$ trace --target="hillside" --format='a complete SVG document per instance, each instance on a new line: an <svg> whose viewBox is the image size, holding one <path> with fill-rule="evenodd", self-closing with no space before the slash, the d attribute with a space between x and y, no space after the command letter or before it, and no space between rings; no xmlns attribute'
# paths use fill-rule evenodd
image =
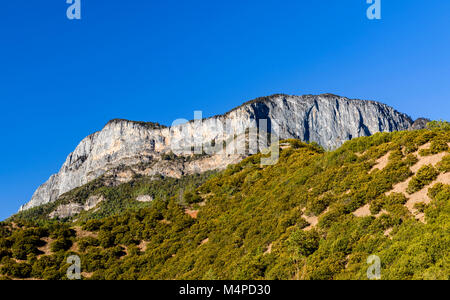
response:
<svg viewBox="0 0 450 300"><path fill-rule="evenodd" d="M247 156L238 151L233 151L233 155L223 155L233 149L233 142L252 128L274 133L282 139L294 138L310 142L315 142L327 149L334 149L353 137L368 136L378 132L389 132L409 129L414 124L409 117L384 104L373 101L355 100L330 94L318 95L291 96L287 95L274 95L253 100L224 114L202 120L182 122L168 128L156 123L130 121L118 119L108 122L103 129L90 135L81 141L74 151L68 155L58 173L53 175L35 191L31 200L20 208L21 211L56 201L61 195L95 180L104 175L115 174L119 183L131 180L134 174L146 176L161 176L179 178L185 175L191 175L214 170L222 170L230 164L236 164ZM202 147L210 155L197 157L191 160L167 160L163 158L173 153L186 156L186 148L190 152L193 147ZM261 124L262 119L267 123L266 129ZM124 167L130 170L123 172Z"/></svg>
<svg viewBox="0 0 450 300"><path fill-rule="evenodd" d="M424 130L381 133L368 137L353 138L334 151L326 151L320 146L289 139L281 144L280 160L275 166L260 167L261 154L251 156L219 173L192 177L185 182L172 182L171 188L142 176L118 185L105 186L104 182L83 186L65 195L58 205L77 202L84 205L92 196L103 197L92 210L68 217L62 221L48 219L48 215L55 207L45 206L18 214L0 225L0 272L4 278L64 279L67 269L66 258L73 253L81 256L83 279L366 279L367 259L371 254L380 256L382 279L450 279L450 128L449 124L433 122ZM149 196L147 203L136 201L139 196Z"/></svg>

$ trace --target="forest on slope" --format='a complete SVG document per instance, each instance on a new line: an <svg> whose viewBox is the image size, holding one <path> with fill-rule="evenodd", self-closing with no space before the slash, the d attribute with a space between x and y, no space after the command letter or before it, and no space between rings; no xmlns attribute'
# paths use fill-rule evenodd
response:
<svg viewBox="0 0 450 300"><path fill-rule="evenodd" d="M367 279L367 258L372 255L380 256L382 279L450 279L450 225L450 125L445 122L432 122L428 129L377 134L351 140L335 151L325 151L317 145L291 140L281 142L279 162L272 166L260 166L261 154L254 155L221 172L164 184L166 178L156 182L147 178L139 178L115 187L96 185L83 187L66 195L66 199L82 201L95 194L106 197L97 210L64 220L48 219L49 208L40 208L19 214L0 224L0 279L66 279L67 257L75 254L81 258L83 279ZM141 193L151 193L154 201L139 204L133 199Z"/></svg>

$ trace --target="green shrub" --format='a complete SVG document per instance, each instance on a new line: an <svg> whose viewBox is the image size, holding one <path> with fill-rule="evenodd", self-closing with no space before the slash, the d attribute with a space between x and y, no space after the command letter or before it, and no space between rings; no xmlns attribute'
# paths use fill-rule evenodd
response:
<svg viewBox="0 0 450 300"><path fill-rule="evenodd" d="M423 157L428 156L430 156L432 154L431 149L422 149L419 151L419 155Z"/></svg>
<svg viewBox="0 0 450 300"><path fill-rule="evenodd" d="M88 247L93 246L91 247L96 247L100 245L100 244L99 240L93 237L85 237L78 240L78 245L79 249L81 252L85 252Z"/></svg>
<svg viewBox="0 0 450 300"><path fill-rule="evenodd" d="M441 139L436 139L431 142L431 146L430 147L431 153L436 154L441 152L448 151L449 148L447 143L445 140Z"/></svg>
<svg viewBox="0 0 450 300"><path fill-rule="evenodd" d="M427 128L431 130L446 130L444 131L450 130L450 123L446 121L441 120L439 121L432 121L427 124Z"/></svg>
<svg viewBox="0 0 450 300"><path fill-rule="evenodd" d="M419 160L420 159L416 158L418 157L412 154L409 154L405 159L405 163L409 166L411 167L412 166L416 164Z"/></svg>
<svg viewBox="0 0 450 300"><path fill-rule="evenodd" d="M318 249L319 245L320 238L316 231L309 231L297 230L292 233L288 241L289 246L296 255L303 256L307 257L314 253Z"/></svg>
<svg viewBox="0 0 450 300"><path fill-rule="evenodd" d="M386 197L386 204L389 205L398 205L396 204L402 205L406 203L407 201L407 200L406 196L402 193L393 193Z"/></svg>
<svg viewBox="0 0 450 300"><path fill-rule="evenodd" d="M439 173L438 172L433 166L429 165L424 165L411 180L408 185L407 192L410 194L412 194L418 191L419 191L428 184L435 180Z"/></svg>
<svg viewBox="0 0 450 300"><path fill-rule="evenodd" d="M68 250L72 247L73 243L72 240L62 237L60 238L59 238L52 243L50 247L51 247L51 251L55 253L59 251L64 251Z"/></svg>
<svg viewBox="0 0 450 300"><path fill-rule="evenodd" d="M417 210L422 213L424 212L427 206L424 202L419 202L415 204L414 207Z"/></svg>
<svg viewBox="0 0 450 300"><path fill-rule="evenodd" d="M189 191L184 193L184 199L188 205L189 204L198 203L202 201L202 198L195 192Z"/></svg>
<svg viewBox="0 0 450 300"><path fill-rule="evenodd" d="M450 132L440 129L375 134L374 136L354 139L335 151L321 152L313 146L299 142L284 150L277 165L261 167L259 163L261 155L254 155L212 177L203 175L179 179L142 177L118 186L90 185L70 194L70 200L81 201L91 194L102 194L107 199L98 212L80 214L78 222L39 220L39 225L28 222L18 222L14 230L7 224L0 223L0 249L6 249L0 263L5 271L14 269L13 249L32 266L31 278L65 279L66 258L73 253L64 246L58 252L48 255L33 253L39 247L39 239L46 233L35 229L45 228L50 236L78 242L84 271L93 273L92 279L176 279L180 280L225 279L366 279L366 258L373 253L383 259L383 279L412 279L449 278L444 267L449 251L448 241L450 185L437 184L428 190L432 202L425 206L419 204L416 208L425 213L426 225L415 219L404 205L407 199L403 194L385 195L397 184L412 176L410 168L418 159L410 153L403 159L398 149L413 148L438 139L448 141ZM201 196L205 198L205 205L193 205L200 213L195 220L185 213L186 206L179 203L183 191L191 191L190 197ZM383 209L388 212L379 216L355 217L352 212L368 202L374 215ZM375 159L392 151L388 167L376 172L370 172ZM318 224L308 231L302 230L309 224L301 217L304 210L320 214ZM98 238L88 237L76 239L70 229L81 224L85 230L98 233ZM422 169L414 178L418 187L434 178ZM136 203L136 195L152 195L155 200L151 203ZM141 241L146 241L146 252L139 251ZM14 274L28 275L27 267L22 265L23 270ZM387 229L392 229L388 238L384 233ZM270 253L267 246L272 245Z"/></svg>
<svg viewBox="0 0 450 300"><path fill-rule="evenodd" d="M447 155L443 157L442 161L438 163L437 168L441 173L445 173L450 172L450 154L447 154Z"/></svg>
<svg viewBox="0 0 450 300"><path fill-rule="evenodd" d="M397 150L393 150L390 154L388 160L391 161L398 161L402 159L403 158L403 154L401 150L402 149L395 149Z"/></svg>
<svg viewBox="0 0 450 300"><path fill-rule="evenodd" d="M40 254L38 247L42 246L43 242L40 240L39 236L31 235L33 233L29 231L22 231L14 234L12 237L14 239L14 243L11 247L11 251L14 258L21 260L26 260L28 255L28 254L32 253L36 254Z"/></svg>
<svg viewBox="0 0 450 300"><path fill-rule="evenodd" d="M435 199L437 194L441 192L444 188L444 184L440 183L438 183L433 186L434 187L429 188L428 192L428 196L432 199Z"/></svg>
<svg viewBox="0 0 450 300"><path fill-rule="evenodd" d="M407 154L411 154L417 151L418 149L417 145L413 143L409 143L405 145L405 153Z"/></svg>
<svg viewBox="0 0 450 300"><path fill-rule="evenodd" d="M84 224L83 229L84 230L92 232L98 231L100 228L102 224L102 221L97 220L93 219L94 220L89 220Z"/></svg>
<svg viewBox="0 0 450 300"><path fill-rule="evenodd" d="M2 265L0 269L0 272L5 275L10 276L13 278L18 278L20 279L29 278L31 274L32 268L28 263L17 263L14 261L10 259L3 259L2 261Z"/></svg>
<svg viewBox="0 0 450 300"><path fill-rule="evenodd" d="M370 202L370 210L371 214L375 215L379 213L384 206L387 200L387 197L383 195L375 199Z"/></svg>

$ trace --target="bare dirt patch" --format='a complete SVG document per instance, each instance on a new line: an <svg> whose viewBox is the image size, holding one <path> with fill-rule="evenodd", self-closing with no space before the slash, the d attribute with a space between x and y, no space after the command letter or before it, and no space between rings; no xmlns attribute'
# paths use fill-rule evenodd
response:
<svg viewBox="0 0 450 300"><path fill-rule="evenodd" d="M187 214L194 219L196 219L198 215L199 210L196 210L186 209L185 212Z"/></svg>
<svg viewBox="0 0 450 300"><path fill-rule="evenodd" d="M362 157L365 153L366 152L360 153L361 152L357 152L354 154L358 157Z"/></svg>
<svg viewBox="0 0 450 300"><path fill-rule="evenodd" d="M142 242L138 245L138 249L139 248L141 252L145 252L147 249L147 245L150 243L146 241L140 241Z"/></svg>
<svg viewBox="0 0 450 300"><path fill-rule="evenodd" d="M431 142L429 142L423 145L418 147L418 150L413 154L418 155L420 151L421 150L429 149L431 145Z"/></svg>
<svg viewBox="0 0 450 300"><path fill-rule="evenodd" d="M419 155L419 160L415 165L411 167L411 170L415 175L419 169L426 165L431 165L435 166L440 162L441 162L443 157L448 154L446 153L448 152L442 152L437 154L429 156L421 157ZM406 191L409 183L412 178L413 177L411 177L406 180L395 185L394 186L392 190L386 193L386 195L388 195L392 193L402 193L406 194ZM428 143L427 145L420 146L423 150L429 147Z"/></svg>
<svg viewBox="0 0 450 300"><path fill-rule="evenodd" d="M374 216L377 218L378 218L383 215L387 215L390 213L384 209L382 209L379 213Z"/></svg>
<svg viewBox="0 0 450 300"><path fill-rule="evenodd" d="M79 238L90 237L97 238L98 236L98 234L93 232L83 230L80 226L76 226L73 228L76 232L76 236Z"/></svg>
<svg viewBox="0 0 450 300"><path fill-rule="evenodd" d="M399 184L394 185L393 189L390 191L385 194L388 195L389 195L393 193L403 193L405 194L408 187L410 181L412 177L411 177L406 180L406 181L398 183Z"/></svg>
<svg viewBox="0 0 450 300"><path fill-rule="evenodd" d="M416 219L417 218L423 222L424 222L424 215L423 213L419 213L414 207L416 203L418 203L422 202L426 204L430 204L431 200L428 195L428 192L431 187L438 183L446 184L450 184L450 173L446 173L444 174L440 174L435 181L426 186L421 190L413 194L409 195L409 199L405 205L411 213L416 215Z"/></svg>
<svg viewBox="0 0 450 300"><path fill-rule="evenodd" d="M369 216L371 215L370 208L370 204L367 204L359 208L353 212L353 215L357 217L364 217Z"/></svg>
<svg viewBox="0 0 450 300"><path fill-rule="evenodd" d="M385 236L391 238L392 238L390 235L391 231L392 233L393 228L391 227L392 228L388 228L384 233Z"/></svg>
<svg viewBox="0 0 450 300"><path fill-rule="evenodd" d="M419 158L419 160L415 165L411 167L411 171L415 173L422 167L426 165L431 165L436 166L436 164L440 162L444 156L448 154L447 152L442 152L437 154L436 154Z"/></svg>
<svg viewBox="0 0 450 300"><path fill-rule="evenodd" d="M81 274L83 278L87 278L88 279L92 277L93 273L86 272L82 272Z"/></svg>
<svg viewBox="0 0 450 300"><path fill-rule="evenodd" d="M306 231L310 230L318 224L318 217L316 216L309 216L303 215L303 217L310 225L304 228L303 230Z"/></svg>
<svg viewBox="0 0 450 300"><path fill-rule="evenodd" d="M327 207L325 211L324 211L318 216L308 216L305 214L304 213L302 217L310 224L310 225L306 227L302 230L307 231L309 231L310 230L318 224L319 218L325 214L329 211L329 207ZM306 209L305 207L302 211L304 212Z"/></svg>
<svg viewBox="0 0 450 300"><path fill-rule="evenodd" d="M375 169L382 170L388 165L389 161L389 157L391 153L390 151L383 156L378 159L377 159L376 163L373 167L370 172L373 172Z"/></svg>
<svg viewBox="0 0 450 300"><path fill-rule="evenodd" d="M46 243L44 246L40 247L38 247L38 250L44 253L44 254L39 255L38 258L39 258L45 255L47 256L52 254L51 248L51 244L54 240L49 237L45 237L41 239L41 240Z"/></svg>

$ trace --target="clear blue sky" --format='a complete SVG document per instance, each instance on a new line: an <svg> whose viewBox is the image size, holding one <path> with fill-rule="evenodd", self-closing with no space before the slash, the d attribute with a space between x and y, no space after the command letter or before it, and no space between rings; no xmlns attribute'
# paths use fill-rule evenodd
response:
<svg viewBox="0 0 450 300"><path fill-rule="evenodd" d="M2 137L0 151L0 219L4 219L29 200L34 190L62 165L66 157L85 136L102 128L107 121L113 118L153 121L169 124L176 118L193 118L193 110L203 110L205 116L223 113L249 99L274 93L305 94L333 93L353 98L380 100L415 118L423 116L433 119L450 119L450 0L382 0L382 21L369 21L366 17L367 0L185 0L144 1L132 0L82 0L82 19L70 21L66 17L66 0L47 1L0 1L0 89Z"/></svg>

